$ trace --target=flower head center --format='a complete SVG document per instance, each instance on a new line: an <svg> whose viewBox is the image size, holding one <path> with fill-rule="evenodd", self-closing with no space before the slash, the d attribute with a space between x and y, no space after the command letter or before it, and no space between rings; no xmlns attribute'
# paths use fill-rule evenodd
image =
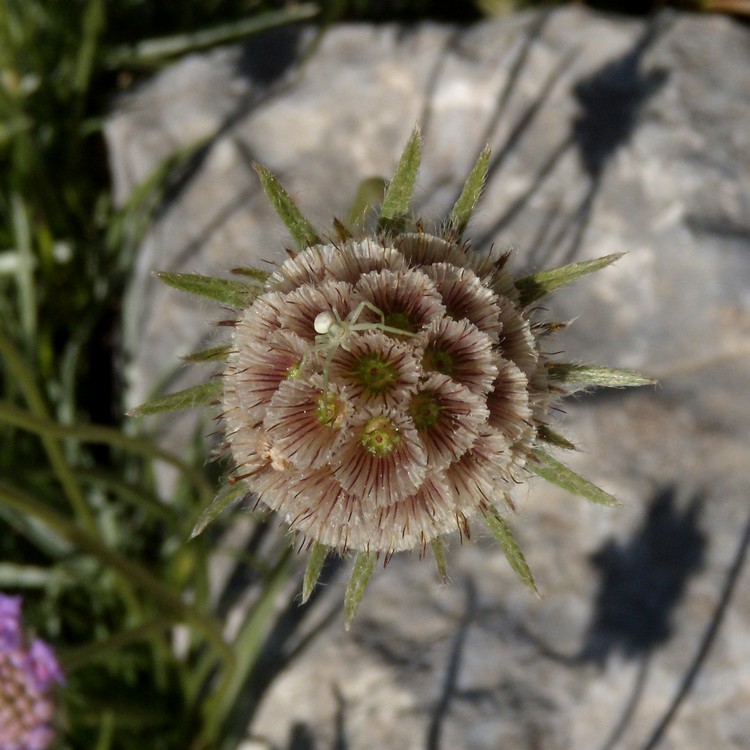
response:
<svg viewBox="0 0 750 750"><path fill-rule="evenodd" d="M436 425L440 417L441 409L440 401L438 397L435 393L428 391L424 391L415 395L410 402L409 410L417 430L424 431L431 429Z"/></svg>
<svg viewBox="0 0 750 750"><path fill-rule="evenodd" d="M431 371L435 371L448 376L452 376L455 369L455 361L453 356L450 352L430 345L425 351L423 358L423 366L425 370Z"/></svg>
<svg viewBox="0 0 750 750"><path fill-rule="evenodd" d="M388 327L404 331L408 333L413 333L417 328L409 315L403 311L392 311L384 313L384 324Z"/></svg>
<svg viewBox="0 0 750 750"><path fill-rule="evenodd" d="M316 416L321 425L335 429L340 428L344 420L346 410L344 402L336 397L331 393L328 393L318 400L316 408Z"/></svg>
<svg viewBox="0 0 750 750"><path fill-rule="evenodd" d="M289 379L294 379L299 377L302 369L302 358L300 361L288 368L285 373L285 377Z"/></svg>
<svg viewBox="0 0 750 750"><path fill-rule="evenodd" d="M366 353L358 359L354 368L354 375L363 388L372 393L382 393L390 389L398 379L399 374L396 366L379 353Z"/></svg>
<svg viewBox="0 0 750 750"><path fill-rule="evenodd" d="M378 416L372 418L366 422L363 428L359 439L361 444L365 450L374 455L380 457L386 456L393 452L397 448L401 441L401 437L396 427L388 417L382 416Z"/></svg>

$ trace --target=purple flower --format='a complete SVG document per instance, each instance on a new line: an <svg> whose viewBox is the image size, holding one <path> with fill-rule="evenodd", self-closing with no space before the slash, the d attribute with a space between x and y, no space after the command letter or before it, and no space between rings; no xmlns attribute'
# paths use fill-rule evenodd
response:
<svg viewBox="0 0 750 750"><path fill-rule="evenodd" d="M21 598L0 595L0 750L46 750L55 736L54 721L56 706L54 687L64 682L62 671L51 647L37 638L29 642L24 638L21 616Z"/></svg>
<svg viewBox="0 0 750 750"><path fill-rule="evenodd" d="M0 649L11 648L15 648L20 642L22 638L21 625L21 598L5 596L0 594Z"/></svg>

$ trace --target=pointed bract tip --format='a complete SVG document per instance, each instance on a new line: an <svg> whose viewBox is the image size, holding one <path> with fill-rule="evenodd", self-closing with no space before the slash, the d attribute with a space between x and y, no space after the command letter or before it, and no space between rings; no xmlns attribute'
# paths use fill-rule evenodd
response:
<svg viewBox="0 0 750 750"><path fill-rule="evenodd" d="M447 584L451 581L448 574L445 547L442 538L438 537L430 542L431 549L434 557L440 582L443 584Z"/></svg>
<svg viewBox="0 0 750 750"><path fill-rule="evenodd" d="M375 566L377 557L367 552L359 552L356 557L345 595L345 630L349 630Z"/></svg>
<svg viewBox="0 0 750 750"><path fill-rule="evenodd" d="M324 565L329 554L330 548L317 542L314 542L311 549L303 579L303 584L301 598L301 603L303 604L308 601L317 584Z"/></svg>
<svg viewBox="0 0 750 750"><path fill-rule="evenodd" d="M526 561L522 551L510 528L500 515L490 510L485 516L485 520L489 529L499 544L507 560L512 568L524 585L538 597L540 596L534 577Z"/></svg>
<svg viewBox="0 0 750 750"><path fill-rule="evenodd" d="M460 239L466 228L480 199L486 180L489 168L490 150L488 143L477 159L463 187L462 191L451 212L448 219L449 234L453 241Z"/></svg>
<svg viewBox="0 0 750 750"><path fill-rule="evenodd" d="M386 190L381 208L378 224L381 229L397 229L404 221L409 212L421 160L422 139L419 127L416 126L406 146L398 164L395 173Z"/></svg>
<svg viewBox="0 0 750 750"><path fill-rule="evenodd" d="M533 460L528 462L527 467L534 473L542 478L574 495L579 496L595 504L614 507L622 504L617 498L575 472L543 451L537 449L533 451Z"/></svg>
<svg viewBox="0 0 750 750"><path fill-rule="evenodd" d="M320 243L320 238L310 221L304 215L273 173L264 166L254 162L253 167L258 175L262 186L274 209L279 217L286 226L299 250L303 250L313 245Z"/></svg>
<svg viewBox="0 0 750 750"><path fill-rule="evenodd" d="M520 293L520 300L522 305L527 305L568 284L577 279L604 268L619 260L626 253L615 253L591 260L582 261L543 271L522 278L516 281L516 286Z"/></svg>

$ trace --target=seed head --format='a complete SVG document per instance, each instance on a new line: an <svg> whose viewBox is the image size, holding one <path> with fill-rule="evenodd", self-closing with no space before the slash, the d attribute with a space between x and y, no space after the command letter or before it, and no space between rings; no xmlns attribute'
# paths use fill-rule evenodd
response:
<svg viewBox="0 0 750 750"><path fill-rule="evenodd" d="M600 503L615 500L546 454L545 446L573 447L551 427L551 407L564 394L587 384L641 385L650 381L633 373L551 361L541 340L562 326L537 320L534 302L555 288L612 262L616 255L514 280L507 267L508 252L475 252L462 237L486 177L490 152L483 151L443 229L430 234L408 215L422 143L415 130L385 196L376 229L358 236L335 220L335 238L321 239L271 174L259 167L260 179L299 247L261 283L255 270L244 307L239 312L221 383L221 401L227 448L235 466L234 478L259 504L277 512L300 543L312 551L303 596L308 596L327 553L358 554L347 598L347 623L353 615L377 556L387 561L395 552L432 547L442 576L445 572L442 537L453 532L468 538L473 521L484 520L522 580L536 591L530 571L503 517L514 508L513 490L533 472ZM216 280L212 296L227 302L236 300L236 289ZM187 289L175 276L162 275L168 283Z"/></svg>

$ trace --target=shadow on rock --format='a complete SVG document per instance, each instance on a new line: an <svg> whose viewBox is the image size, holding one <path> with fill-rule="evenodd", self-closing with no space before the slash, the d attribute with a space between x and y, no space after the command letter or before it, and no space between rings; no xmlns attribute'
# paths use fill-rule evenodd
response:
<svg viewBox="0 0 750 750"><path fill-rule="evenodd" d="M620 651L628 658L644 656L669 640L672 631L671 620L689 580L702 566L706 540L697 523L703 499L697 495L683 513L676 508L674 488L668 488L659 493L653 501L641 528L624 544L609 539L590 559L600 578L599 588L585 642L577 660L594 662L601 665L613 651Z"/></svg>

